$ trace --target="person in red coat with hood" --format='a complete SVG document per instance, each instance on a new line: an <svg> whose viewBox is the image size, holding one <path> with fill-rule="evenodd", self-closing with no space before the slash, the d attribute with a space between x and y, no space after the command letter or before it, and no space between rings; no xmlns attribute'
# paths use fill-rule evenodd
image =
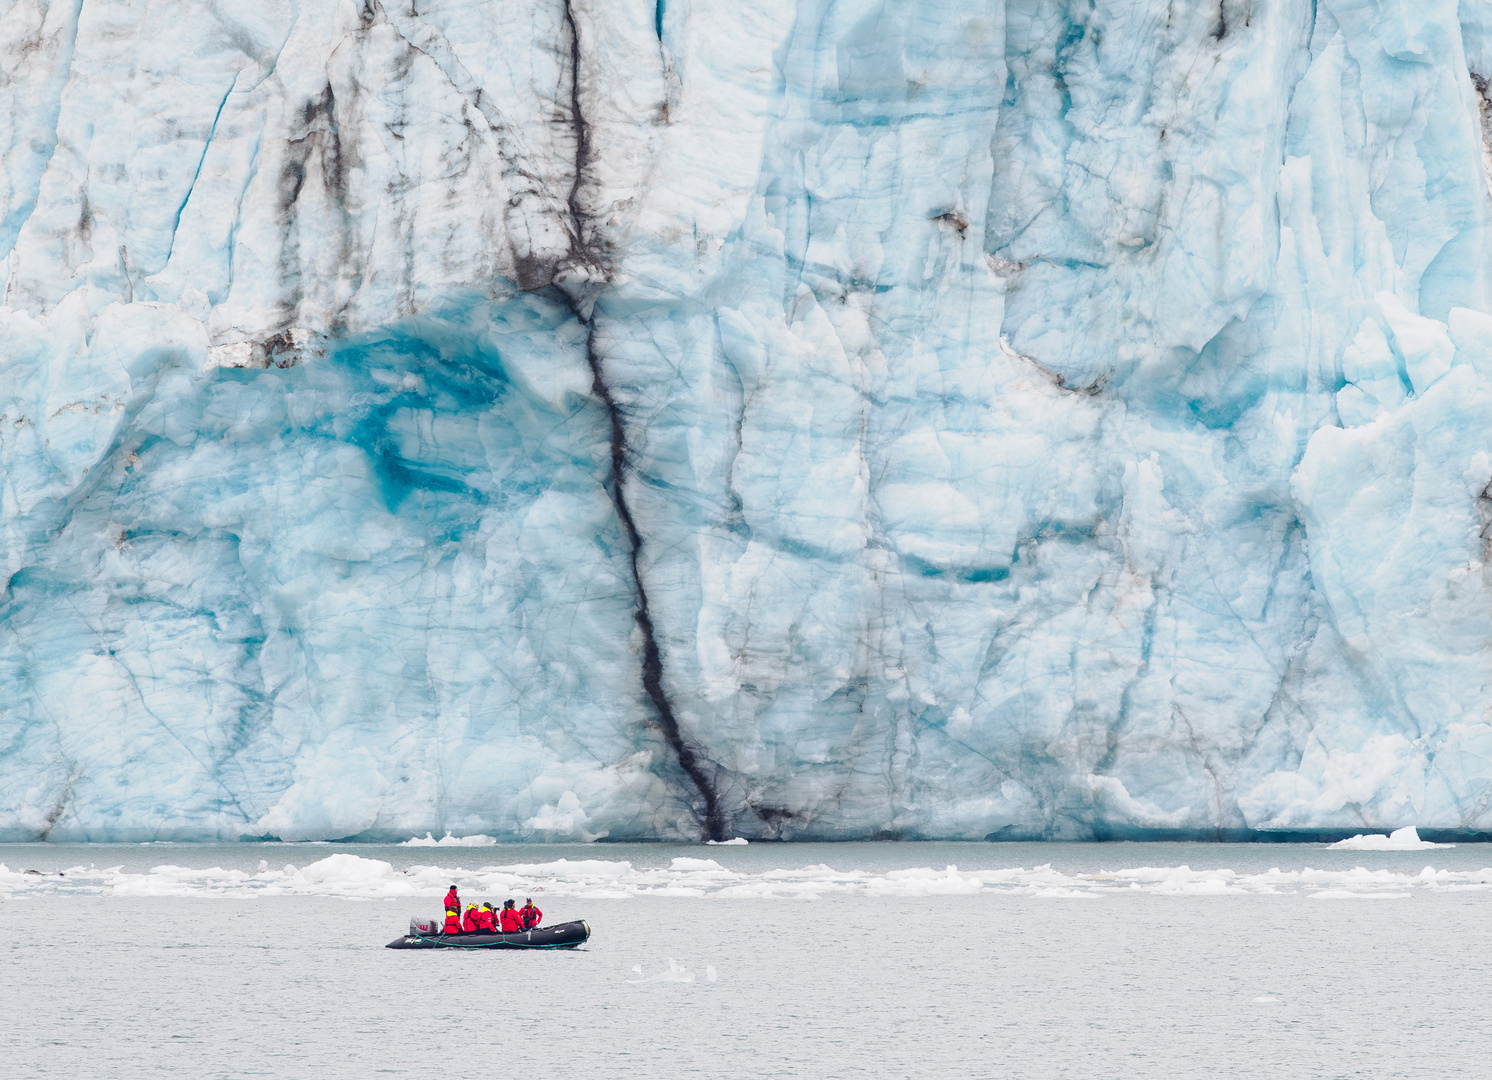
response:
<svg viewBox="0 0 1492 1080"><path fill-rule="evenodd" d="M469 904L462 920L462 933L475 933L481 931L483 928L478 909L476 904Z"/></svg>
<svg viewBox="0 0 1492 1080"><path fill-rule="evenodd" d="M445 915L444 934L457 934L461 933L460 906L460 901L456 886L453 883L445 897L444 904Z"/></svg>
<svg viewBox="0 0 1492 1080"><path fill-rule="evenodd" d="M503 933L520 932L524 929L519 914L514 905L514 900L507 899L500 914L500 925Z"/></svg>
<svg viewBox="0 0 1492 1080"><path fill-rule="evenodd" d="M531 898L527 898L525 905L518 913L521 925L525 930L537 927L542 919L542 911L534 905Z"/></svg>
<svg viewBox="0 0 1492 1080"><path fill-rule="evenodd" d="M498 931L497 914L489 903L484 902L478 914L480 927L485 932L494 933Z"/></svg>

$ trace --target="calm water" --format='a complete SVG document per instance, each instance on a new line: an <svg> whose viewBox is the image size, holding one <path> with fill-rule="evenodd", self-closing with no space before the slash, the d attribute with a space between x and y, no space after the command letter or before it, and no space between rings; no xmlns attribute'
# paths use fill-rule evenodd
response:
<svg viewBox="0 0 1492 1080"><path fill-rule="evenodd" d="M1486 1077L1492 1055L1487 1022L1492 850L1485 844L1406 852L1336 851L1317 846L1160 844L869 844L865 845L409 847L322 845L0 845L3 1074L18 1077L250 1076L609 1077ZM586 917L595 935L576 953L427 953L384 950L414 912L435 913L449 877L470 900L534 895L550 922Z"/></svg>

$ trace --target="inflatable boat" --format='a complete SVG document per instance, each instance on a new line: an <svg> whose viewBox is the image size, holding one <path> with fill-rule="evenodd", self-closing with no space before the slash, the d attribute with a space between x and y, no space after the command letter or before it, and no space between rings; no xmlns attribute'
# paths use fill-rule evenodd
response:
<svg viewBox="0 0 1492 1080"><path fill-rule="evenodd" d="M391 949L573 949L587 941L591 931L587 922L580 920L522 931L505 933L476 932L447 935L433 922L416 918L411 920L409 932L385 946Z"/></svg>

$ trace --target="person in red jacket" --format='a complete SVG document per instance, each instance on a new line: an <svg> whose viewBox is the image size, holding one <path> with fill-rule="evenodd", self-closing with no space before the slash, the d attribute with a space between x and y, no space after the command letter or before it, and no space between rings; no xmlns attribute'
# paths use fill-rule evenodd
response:
<svg viewBox="0 0 1492 1080"><path fill-rule="evenodd" d="M542 919L542 911L534 905L531 898L527 898L525 906L519 910L520 923L525 930L537 927Z"/></svg>
<svg viewBox="0 0 1492 1080"><path fill-rule="evenodd" d="M519 914L514 905L514 900L507 899L500 914L500 925L503 933L521 932L523 928Z"/></svg>
<svg viewBox="0 0 1492 1080"><path fill-rule="evenodd" d="M482 928L477 905L473 903L468 905L462 920L461 929L463 933L474 933L480 931Z"/></svg>
<svg viewBox="0 0 1492 1080"><path fill-rule="evenodd" d="M457 934L461 933L460 908L460 901L456 885L453 884L446 895L444 903L445 914L444 933L449 934Z"/></svg>

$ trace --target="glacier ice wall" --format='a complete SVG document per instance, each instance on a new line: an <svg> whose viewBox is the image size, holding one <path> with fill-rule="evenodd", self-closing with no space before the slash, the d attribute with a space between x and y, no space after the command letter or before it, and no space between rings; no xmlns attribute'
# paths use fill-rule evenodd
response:
<svg viewBox="0 0 1492 1080"><path fill-rule="evenodd" d="M0 836L100 839L397 836L442 829L517 838L1220 835L1393 826L1492 829L1492 492L1491 5L1479 0L939 0L282 1L251 5L0 0L0 574Z"/></svg>

